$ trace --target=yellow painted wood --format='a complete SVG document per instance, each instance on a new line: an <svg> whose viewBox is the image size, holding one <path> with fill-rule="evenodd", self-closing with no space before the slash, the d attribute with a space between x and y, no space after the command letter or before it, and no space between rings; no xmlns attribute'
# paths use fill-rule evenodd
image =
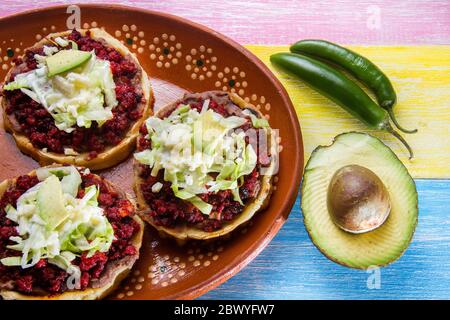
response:
<svg viewBox="0 0 450 320"><path fill-rule="evenodd" d="M288 50L288 46L262 46L248 45L247 48L265 62L279 78L286 88L296 109L302 130L305 149L305 159L308 159L313 149L320 145L326 145L330 144L334 136L344 132L353 131L369 132L383 140L399 157L405 164L414 178L450 178L450 46L348 46L353 50L357 51L370 59L380 67L390 78L397 92L398 100L394 110L400 123L407 128L418 128L419 132L415 134L403 134L412 147L415 153L415 158L409 161L407 152L397 140L386 133L369 130L362 124L333 103L306 86L301 81L274 69L269 62L269 56L274 53Z"/></svg>

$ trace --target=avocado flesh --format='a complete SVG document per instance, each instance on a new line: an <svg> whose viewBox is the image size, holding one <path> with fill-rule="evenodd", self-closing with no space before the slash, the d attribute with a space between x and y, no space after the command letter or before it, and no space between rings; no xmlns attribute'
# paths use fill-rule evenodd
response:
<svg viewBox="0 0 450 320"><path fill-rule="evenodd" d="M53 55L46 58L46 61L48 69L48 77L52 77L56 75L60 74L73 69L79 66L87 61L91 58L92 54L89 52L78 50L70 49L72 50L62 50L58 52Z"/></svg>
<svg viewBox="0 0 450 320"><path fill-rule="evenodd" d="M63 222L67 218L69 214L66 209L64 205L64 201L62 188L61 183L56 176L52 175L43 182L37 194L37 201L39 212L40 217L45 221L49 230L53 230Z"/></svg>
<svg viewBox="0 0 450 320"><path fill-rule="evenodd" d="M323 254L335 262L353 268L366 269L371 266L384 266L398 259L407 248L413 236L418 219L418 199L415 184L404 165L391 150L378 139L367 134L351 132L337 136L332 145L325 147L318 147L312 154L306 166L302 187L302 209L306 228L313 242ZM387 189L391 200L391 212L385 223L375 230L361 234L352 234L342 230L333 222L327 207L327 193L329 184L335 172L344 166L353 164L359 165L367 168L374 172L383 182Z"/></svg>

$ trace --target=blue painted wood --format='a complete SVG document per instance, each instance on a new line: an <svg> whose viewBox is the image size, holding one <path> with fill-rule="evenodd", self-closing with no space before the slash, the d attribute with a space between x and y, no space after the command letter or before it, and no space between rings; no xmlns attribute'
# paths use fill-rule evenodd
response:
<svg viewBox="0 0 450 320"><path fill-rule="evenodd" d="M365 271L349 269L331 262L319 252L311 242L303 224L299 197L288 220L273 241L255 260L237 275L214 290L204 295L199 299L450 299L450 180L416 180L419 196L419 221L414 238L408 250L398 261L387 267L381 269L381 289L367 289L367 280L370 275Z"/></svg>

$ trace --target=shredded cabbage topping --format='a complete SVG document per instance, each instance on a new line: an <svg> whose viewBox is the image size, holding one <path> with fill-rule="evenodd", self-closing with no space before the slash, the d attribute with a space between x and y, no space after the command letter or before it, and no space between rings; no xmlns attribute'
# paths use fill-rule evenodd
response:
<svg viewBox="0 0 450 320"><path fill-rule="evenodd" d="M235 116L225 117L208 108L209 100L206 100L200 113L188 105L181 105L165 119L151 117L147 119L146 124L148 131L147 139L151 141L152 147L134 155L137 161L152 168L151 175L156 177L160 169L164 170L164 180L172 183L171 187L176 197L190 202L204 214L209 215L212 210L212 206L201 199L198 195L209 192L217 192L221 190L231 190L235 201L242 203L239 194L239 188L243 182L244 176L250 174L256 166L257 156L253 147L245 142L245 133L241 130L232 130L240 127L248 120L244 118Z"/></svg>
<svg viewBox="0 0 450 320"><path fill-rule="evenodd" d="M8 257L0 260L4 266L19 266L25 269L35 266L42 258L68 272L75 287L81 275L79 267L70 263L78 256L86 251L88 258L98 251L103 252L108 252L114 238L114 232L111 225L103 213L103 209L99 207L97 200L99 189L94 185L86 188L84 198L76 198L82 179L76 167L63 167L59 168L41 168L37 170L37 177L41 182L28 190L18 199L16 208L9 204L5 209L7 218L18 224L17 230L19 235L10 237L15 244L6 247L20 252L21 256ZM47 189L50 185L52 189Z"/></svg>
<svg viewBox="0 0 450 320"><path fill-rule="evenodd" d="M109 61L96 58L94 50L91 54L91 58L85 63L71 70L49 78L45 59L59 51L57 47L44 46L44 56L34 54L38 64L38 69L17 75L14 80L4 86L4 90L20 90L45 108L55 120L55 124L58 129L69 133L75 130L74 126L90 128L94 120L100 126L113 117L112 110L118 103L115 92L115 85ZM59 37L59 42L68 46L69 42Z"/></svg>

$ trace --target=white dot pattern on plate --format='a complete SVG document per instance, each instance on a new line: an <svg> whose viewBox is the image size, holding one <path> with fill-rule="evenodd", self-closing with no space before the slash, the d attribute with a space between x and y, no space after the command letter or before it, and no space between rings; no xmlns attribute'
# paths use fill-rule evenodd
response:
<svg viewBox="0 0 450 320"><path fill-rule="evenodd" d="M217 64L218 58L213 53L213 49L205 46L206 45L202 45L190 49L186 55L185 60L185 67L186 71L190 74L191 79L203 81L208 78L212 78L217 69Z"/></svg>
<svg viewBox="0 0 450 320"><path fill-rule="evenodd" d="M226 67L221 71L217 73L217 81L215 81L215 87L220 90L227 91L238 94L239 96L244 97L248 84L246 78L246 73L235 66L231 68L230 67Z"/></svg>
<svg viewBox="0 0 450 320"><path fill-rule="evenodd" d="M156 61L156 66L159 68L168 68L179 63L181 58L183 55L182 48L182 44L178 42L176 36L172 34L164 33L160 35L153 38L148 47L150 52L150 59Z"/></svg>
<svg viewBox="0 0 450 320"><path fill-rule="evenodd" d="M142 29L141 31L138 26L134 24L129 25L124 23L121 27L116 29L113 34L119 40L130 49L136 53L141 54L145 52L147 44L145 37L145 33Z"/></svg>

